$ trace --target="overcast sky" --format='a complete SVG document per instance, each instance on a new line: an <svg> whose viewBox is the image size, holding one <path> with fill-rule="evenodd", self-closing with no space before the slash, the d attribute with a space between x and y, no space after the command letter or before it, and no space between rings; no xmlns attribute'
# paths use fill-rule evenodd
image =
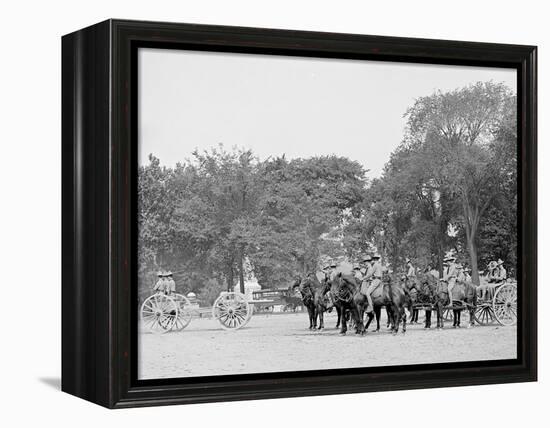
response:
<svg viewBox="0 0 550 428"><path fill-rule="evenodd" d="M416 98L430 94L439 89L446 91L479 81L503 82L516 91L516 70L504 69L325 59L153 49L139 49L139 163L147 163L147 155L152 152L165 165L171 166L188 158L195 148L204 149L222 143L228 148L236 146L252 149L261 159L284 154L289 158L331 154L346 156L363 164L371 178L379 176L391 152L401 143L405 122L403 115Z"/></svg>

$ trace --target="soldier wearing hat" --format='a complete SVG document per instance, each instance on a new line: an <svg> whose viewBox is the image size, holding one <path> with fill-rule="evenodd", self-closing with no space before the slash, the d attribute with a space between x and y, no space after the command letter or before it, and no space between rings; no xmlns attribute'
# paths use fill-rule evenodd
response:
<svg viewBox="0 0 550 428"><path fill-rule="evenodd" d="M334 262L330 262L332 263L327 264L322 270L325 275L325 282L328 281L332 280L333 274L336 268L337 268L337 264Z"/></svg>
<svg viewBox="0 0 550 428"><path fill-rule="evenodd" d="M506 281L507 277L507 273L506 270L503 265L504 265L504 261L503 260L499 258L497 262L497 266L494 273L495 280L498 282L502 282Z"/></svg>
<svg viewBox="0 0 550 428"><path fill-rule="evenodd" d="M471 276L470 274L471 270L468 266L464 267L464 277L466 282L471 282Z"/></svg>
<svg viewBox="0 0 550 428"><path fill-rule="evenodd" d="M361 291L367 298L368 302L368 306L365 312L369 313L373 311L372 293L380 284L382 279L383 273L383 269L382 265L380 261L381 257L377 252L372 257L371 267L367 271L364 280L364 284L366 287L362 286ZM368 284L365 284L366 280Z"/></svg>
<svg viewBox="0 0 550 428"><path fill-rule="evenodd" d="M487 267L487 279L489 283L494 283L498 282L497 277L497 266L498 268L497 262L493 260L494 261L489 262L488 266Z"/></svg>
<svg viewBox="0 0 550 428"><path fill-rule="evenodd" d="M456 264L457 276L457 281L463 283L467 282L467 280L464 268L462 264L461 263L457 263L459 264Z"/></svg>
<svg viewBox="0 0 550 428"><path fill-rule="evenodd" d="M406 277L408 280L411 280L415 278L416 276L416 269L413 264L410 258L407 258L406 261L406 266L407 270Z"/></svg>
<svg viewBox="0 0 550 428"><path fill-rule="evenodd" d="M452 296L452 291L455 285L457 277L457 270L455 262L457 258L449 252L443 261L447 263L447 267L444 270L443 276L442 280L447 283L448 294L449 296L449 301L451 305L453 301Z"/></svg>
<svg viewBox="0 0 550 428"><path fill-rule="evenodd" d="M153 291L160 292L164 292L165 288L165 277L163 272L162 271L158 271L157 274L158 279L153 288Z"/></svg>
<svg viewBox="0 0 550 428"><path fill-rule="evenodd" d="M174 281L172 272L168 271L165 275L165 282L166 280L165 289L165 294L169 294L177 292L176 291L176 286L175 281Z"/></svg>

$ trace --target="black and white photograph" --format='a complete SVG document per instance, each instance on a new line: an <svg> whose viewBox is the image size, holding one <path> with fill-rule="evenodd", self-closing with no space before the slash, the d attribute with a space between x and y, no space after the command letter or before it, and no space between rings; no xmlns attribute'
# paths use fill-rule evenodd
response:
<svg viewBox="0 0 550 428"><path fill-rule="evenodd" d="M137 298L136 306L138 379L142 380L392 366L510 360L518 358L518 276L518 196L517 71L513 68L430 64L139 47L137 55Z"/></svg>

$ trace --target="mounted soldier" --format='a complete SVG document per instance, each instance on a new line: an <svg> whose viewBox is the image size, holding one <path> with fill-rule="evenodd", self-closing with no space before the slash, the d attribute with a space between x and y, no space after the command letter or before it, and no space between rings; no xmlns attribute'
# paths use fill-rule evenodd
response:
<svg viewBox="0 0 550 428"><path fill-rule="evenodd" d="M406 276L407 280L414 280L415 277L416 279L416 269L413 264L410 258L407 258L406 261Z"/></svg>
<svg viewBox="0 0 550 428"><path fill-rule="evenodd" d="M363 284L367 281L366 287L365 288L362 284L361 291L367 297L368 305L366 312L369 313L373 312L373 308L372 293L381 283L383 274L383 269L382 265L380 261L381 256L377 253L372 256L372 261L370 266L365 275Z"/></svg>
<svg viewBox="0 0 550 428"><path fill-rule="evenodd" d="M455 285L457 277L457 270L455 262L456 261L456 257L450 253L445 257L444 262L448 263L444 271L442 281L446 282L449 297L449 301L452 306L452 291Z"/></svg>
<svg viewBox="0 0 550 428"><path fill-rule="evenodd" d="M324 281L325 282L331 281L333 277L333 274L337 267L337 265L335 262L331 262L322 269L322 273L323 272L325 276Z"/></svg>
<svg viewBox="0 0 550 428"><path fill-rule="evenodd" d="M465 274L463 265L460 263L459 262L456 266L457 274L457 281L462 282L462 283L466 282L466 276Z"/></svg>

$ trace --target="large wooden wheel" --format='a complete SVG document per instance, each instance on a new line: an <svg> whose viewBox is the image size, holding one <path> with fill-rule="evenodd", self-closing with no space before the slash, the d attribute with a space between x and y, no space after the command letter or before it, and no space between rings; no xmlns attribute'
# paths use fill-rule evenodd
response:
<svg viewBox="0 0 550 428"><path fill-rule="evenodd" d="M173 327L174 330L180 331L187 327L191 321L192 317L192 308L191 304L189 300L186 296L179 294L171 294L178 306L178 316Z"/></svg>
<svg viewBox="0 0 550 428"><path fill-rule="evenodd" d="M476 308L474 314L474 318L477 323L481 325L490 325L495 323L496 319L492 304L486 303L480 303Z"/></svg>
<svg viewBox="0 0 550 428"><path fill-rule="evenodd" d="M144 301L141 307L140 316L144 327L153 333L158 334L163 334L171 330L174 326L178 318L179 310L178 305L173 298L162 293L158 293L151 296Z"/></svg>
<svg viewBox="0 0 550 428"><path fill-rule="evenodd" d="M516 284L510 283L506 283L497 289L493 298L493 308L496 320L502 325L507 326L515 325L517 322L517 288Z"/></svg>
<svg viewBox="0 0 550 428"><path fill-rule="evenodd" d="M217 319L223 329L228 330L238 330L246 325L252 315L252 306L248 303L246 298L243 294L236 292L224 292L215 300L212 310L212 314L213 318Z"/></svg>

